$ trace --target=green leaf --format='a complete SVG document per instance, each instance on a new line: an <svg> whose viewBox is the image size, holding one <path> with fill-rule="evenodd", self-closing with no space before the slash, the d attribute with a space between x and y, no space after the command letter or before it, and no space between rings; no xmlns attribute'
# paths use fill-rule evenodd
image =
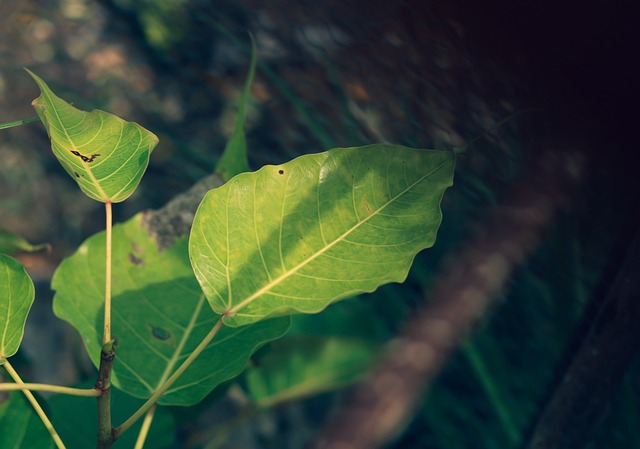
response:
<svg viewBox="0 0 640 449"><path fill-rule="evenodd" d="M64 442L67 449L84 449L96 446L97 423L97 412L95 399L89 398L65 395L56 395L46 400L51 412L51 421ZM175 437L175 427L173 417L167 408L159 407L156 412L144 447L160 449L171 446ZM141 399L136 399L116 389L112 389L112 399L111 403L112 421L116 423L121 423L131 416L143 403ZM113 446L114 449L129 449L134 447L142 422L139 421L127 432L117 439ZM92 388L91 383L77 386L81 388ZM69 419L70 415L74 419Z"/></svg>
<svg viewBox="0 0 640 449"><path fill-rule="evenodd" d="M130 395L142 398L149 398L196 347L219 319L206 305L206 301L189 264L186 238L179 239L174 246L158 252L155 240L149 236L142 224L142 213L127 222L113 227L112 294L112 332L119 340L112 376L115 385ZM101 233L91 237L81 245L75 254L62 262L53 277L52 286L56 293L54 299L54 312L75 327L80 333L92 360L98 367L102 335L104 284L105 234ZM190 405L198 402L219 384L239 374L244 369L250 355L265 342L280 337L288 329L289 319L267 321L258 326L241 330L224 328L196 360L160 400L159 404L174 405Z"/></svg>
<svg viewBox="0 0 640 449"><path fill-rule="evenodd" d="M355 381L364 373L376 356L379 346L363 339L332 337L323 338L298 336L274 343L269 354L260 360L258 365L249 369L245 376L249 395L256 404L264 408L273 406L283 402L297 400L323 392L330 391L347 385Z"/></svg>
<svg viewBox="0 0 640 449"><path fill-rule="evenodd" d="M234 130L228 141L224 151L216 167L215 172L221 175L224 180L227 181L237 174L250 171L246 151L246 141L244 129L245 121L245 113L249 98L251 85L254 77L257 58L257 53L255 41L251 34L251 58L249 71L247 77L242 93L238 107Z"/></svg>
<svg viewBox="0 0 640 449"><path fill-rule="evenodd" d="M300 313L316 313L333 302L360 292L371 292L383 283L403 281L417 252L433 245L441 219L440 202L445 189L452 184L455 156L450 151L418 150L392 145L371 145L366 147L336 149L322 153L300 157L280 166L266 166L256 172L240 174L224 185L207 193L196 214L191 234L189 249L192 266L213 310L224 316L223 321L230 326L241 326L269 317Z"/></svg>
<svg viewBox="0 0 640 449"><path fill-rule="evenodd" d="M41 95L32 104L45 127L50 138L53 152L63 167L86 195L98 201L115 203L123 201L134 192L149 163L150 154L159 141L154 134L134 122L127 122L112 114L98 110L87 112L77 109L55 95L41 78L26 69L40 87Z"/></svg>
<svg viewBox="0 0 640 449"><path fill-rule="evenodd" d="M27 240L20 236L0 229L0 253L5 253L10 254L19 251L33 252L50 247L46 244L42 244L34 245L28 242Z"/></svg>
<svg viewBox="0 0 640 449"><path fill-rule="evenodd" d="M17 260L0 253L0 364L16 353L21 343L24 332L24 328L27 316L35 297L34 285L24 268Z"/></svg>
<svg viewBox="0 0 640 449"><path fill-rule="evenodd" d="M55 447L53 441L49 433L42 422L24 396L22 392L14 391L9 394L3 392L0 396L0 448L30 448L47 449Z"/></svg>

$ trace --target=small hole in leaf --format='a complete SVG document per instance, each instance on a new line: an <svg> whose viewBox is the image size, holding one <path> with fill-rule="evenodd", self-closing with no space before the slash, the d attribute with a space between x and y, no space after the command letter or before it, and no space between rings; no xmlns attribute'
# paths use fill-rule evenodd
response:
<svg viewBox="0 0 640 449"><path fill-rule="evenodd" d="M284 173L284 170L280 169L279 171L278 169L278 173L281 175L285 174Z"/></svg>

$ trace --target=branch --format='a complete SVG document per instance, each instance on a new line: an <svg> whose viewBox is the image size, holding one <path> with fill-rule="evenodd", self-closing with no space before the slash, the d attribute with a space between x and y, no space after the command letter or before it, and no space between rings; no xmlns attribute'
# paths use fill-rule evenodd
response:
<svg viewBox="0 0 640 449"><path fill-rule="evenodd" d="M584 163L579 154L544 153L525 177L510 189L510 197L490 215L477 234L441 275L427 307L416 314L367 378L355 389L353 398L327 426L313 447L317 449L376 449L389 441L407 421L415 410L422 395L469 330L496 300L496 294L504 285L513 271L536 246L543 231L551 221L554 213L582 178Z"/></svg>
<svg viewBox="0 0 640 449"><path fill-rule="evenodd" d="M101 351L100 364L98 378L95 388L103 393L97 398L98 418L98 434L97 449L110 449L115 439L112 427L111 420L110 396L111 390L111 374L114 358L115 360L115 349L118 341L114 338L104 344Z"/></svg>
<svg viewBox="0 0 640 449"><path fill-rule="evenodd" d="M540 449L579 448L584 446L607 410L607 406L634 357L638 354L640 337L640 268L640 232L638 232L630 246L604 301L596 296L594 300L599 302L595 316L591 321L586 337L582 339L581 343L536 425L528 445L528 449Z"/></svg>

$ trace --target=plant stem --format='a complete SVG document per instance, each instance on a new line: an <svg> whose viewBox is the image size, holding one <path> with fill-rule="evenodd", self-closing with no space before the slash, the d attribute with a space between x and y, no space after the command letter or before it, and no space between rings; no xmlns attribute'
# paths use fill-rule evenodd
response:
<svg viewBox="0 0 640 449"><path fill-rule="evenodd" d="M38 415L49 432L58 449L66 449L64 444L42 408L30 390L24 390L23 392L27 399L31 404L35 411ZM5 360L3 364L8 373L16 384L24 384L24 383L18 374L11 365L8 360Z"/></svg>
<svg viewBox="0 0 640 449"><path fill-rule="evenodd" d="M154 393L137 411L122 424L113 430L115 438L119 437L126 431L152 407L156 404L159 399L168 389L184 372L206 348L223 326L222 316L216 323L205 337L196 348L178 368Z"/></svg>
<svg viewBox="0 0 640 449"><path fill-rule="evenodd" d="M61 394L86 397L99 397L102 393L93 388L89 389L83 389L68 387L47 384L33 383L0 383L0 391L20 390L27 391L44 391Z"/></svg>
<svg viewBox="0 0 640 449"><path fill-rule="evenodd" d="M463 353L471 364L479 381L484 389L494 410L500 422L500 426L504 431L508 439L507 447L517 447L520 440L520 432L518 427L512 418L508 405L502 398L498 386L494 381L489 371L476 346L469 341L462 344Z"/></svg>
<svg viewBox="0 0 640 449"><path fill-rule="evenodd" d="M102 346L100 361L99 373L95 388L103 394L97 398L98 422L98 434L97 449L109 449L115 440L111 420L110 400L111 386L111 374L113 362L115 358L115 349L117 345L116 339L113 339Z"/></svg>
<svg viewBox="0 0 640 449"><path fill-rule="evenodd" d="M145 441L149 431L151 424L153 420L156 408L157 408L155 403L147 412L143 421L143 423L138 436L134 449L143 449Z"/></svg>
<svg viewBox="0 0 640 449"><path fill-rule="evenodd" d="M35 116L37 117L32 117L25 119L14 121L12 122L0 123L0 129L4 129L17 126L35 121L39 120L39 117Z"/></svg>
<svg viewBox="0 0 640 449"><path fill-rule="evenodd" d="M112 250L112 202L105 202L106 218L106 251L105 288L104 319L103 346L104 345L111 340L111 272Z"/></svg>

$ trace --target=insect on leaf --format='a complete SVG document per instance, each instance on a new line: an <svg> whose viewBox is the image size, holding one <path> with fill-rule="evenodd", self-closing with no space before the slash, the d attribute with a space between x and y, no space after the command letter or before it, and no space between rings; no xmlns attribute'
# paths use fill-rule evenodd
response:
<svg viewBox="0 0 640 449"><path fill-rule="evenodd" d="M32 104L45 127L49 136L53 152L63 167L76 182L84 193L91 198L101 202L121 202L130 196L135 190L148 165L150 155L158 142L157 136L136 123L126 121L112 114L98 110L87 112L77 109L55 95L42 79L30 71L26 69L40 87L41 94Z"/></svg>

